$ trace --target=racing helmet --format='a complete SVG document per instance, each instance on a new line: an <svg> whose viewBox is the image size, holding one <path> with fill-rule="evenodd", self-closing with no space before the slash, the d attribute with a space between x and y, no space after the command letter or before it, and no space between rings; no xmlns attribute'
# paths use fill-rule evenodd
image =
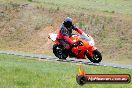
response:
<svg viewBox="0 0 132 88"><path fill-rule="evenodd" d="M64 26L68 28L69 28L73 25L72 22L72 18L68 17L66 18L65 18L64 22Z"/></svg>

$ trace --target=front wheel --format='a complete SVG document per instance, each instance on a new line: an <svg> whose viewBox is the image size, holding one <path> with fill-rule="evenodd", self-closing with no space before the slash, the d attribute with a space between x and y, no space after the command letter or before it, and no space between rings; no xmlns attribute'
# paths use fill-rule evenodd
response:
<svg viewBox="0 0 132 88"><path fill-rule="evenodd" d="M88 59L92 62L94 63L98 63L101 62L102 58L102 56L100 52L96 49L97 50L93 51L93 57L91 57L88 53L87 55Z"/></svg>
<svg viewBox="0 0 132 88"><path fill-rule="evenodd" d="M65 50L63 46L59 45L55 45L57 44L53 45L53 51L54 55L60 59L64 59L65 60L68 56L68 54L66 48Z"/></svg>

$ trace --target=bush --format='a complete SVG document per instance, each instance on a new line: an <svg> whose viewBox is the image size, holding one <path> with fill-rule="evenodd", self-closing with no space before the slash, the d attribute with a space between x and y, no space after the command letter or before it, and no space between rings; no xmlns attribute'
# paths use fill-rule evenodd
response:
<svg viewBox="0 0 132 88"><path fill-rule="evenodd" d="M30 2L32 2L32 0L27 0Z"/></svg>

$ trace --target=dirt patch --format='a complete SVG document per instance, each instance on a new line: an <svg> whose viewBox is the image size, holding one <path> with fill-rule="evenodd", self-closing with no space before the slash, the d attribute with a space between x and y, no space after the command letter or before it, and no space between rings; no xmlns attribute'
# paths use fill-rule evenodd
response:
<svg viewBox="0 0 132 88"><path fill-rule="evenodd" d="M5 7L2 7L0 14L3 14L1 15L0 16L0 45L1 43L0 49L5 50L11 50L29 52L45 54L51 54L52 52L52 48L53 42L47 38L49 33L58 33L60 26L64 19L64 18L68 16L73 18L75 25L83 29L86 33L90 33L94 38L97 46L99 50L104 54L102 55L108 56L108 58L113 59L121 58L122 59L126 58L131 59L132 51L131 53L132 47L132 30L131 32L132 27L131 22L132 24L132 17L121 16L113 15L100 14L82 13L65 12L60 10L55 11L50 9L33 7L33 6L29 4L25 5L27 6L18 5L18 7L5 9Z"/></svg>

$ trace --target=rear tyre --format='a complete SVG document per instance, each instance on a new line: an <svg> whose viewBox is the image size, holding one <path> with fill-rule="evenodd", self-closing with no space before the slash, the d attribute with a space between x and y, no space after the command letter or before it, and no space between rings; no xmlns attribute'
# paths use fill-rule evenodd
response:
<svg viewBox="0 0 132 88"><path fill-rule="evenodd" d="M92 62L94 63L98 63L101 62L102 58L102 56L100 52L96 49L97 50L93 51L93 57L92 57L88 54L86 54L88 59Z"/></svg>
<svg viewBox="0 0 132 88"><path fill-rule="evenodd" d="M57 44L53 45L53 51L54 55L60 59L64 59L65 60L68 56L67 50L61 45L55 45Z"/></svg>

